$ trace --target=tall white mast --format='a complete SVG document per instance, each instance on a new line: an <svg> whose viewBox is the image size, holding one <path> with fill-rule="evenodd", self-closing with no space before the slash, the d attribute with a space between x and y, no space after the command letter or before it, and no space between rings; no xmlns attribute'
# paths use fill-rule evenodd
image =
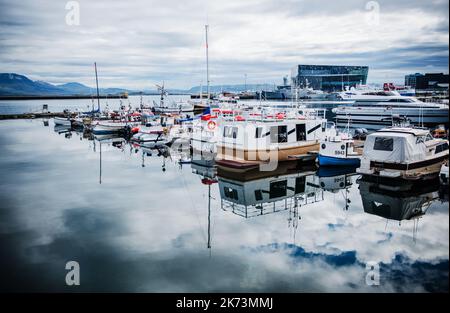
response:
<svg viewBox="0 0 450 313"><path fill-rule="evenodd" d="M207 103L209 103L210 95L210 89L209 70L209 62L208 43L208 25L205 25L205 29L206 45L206 66L207 84Z"/></svg>

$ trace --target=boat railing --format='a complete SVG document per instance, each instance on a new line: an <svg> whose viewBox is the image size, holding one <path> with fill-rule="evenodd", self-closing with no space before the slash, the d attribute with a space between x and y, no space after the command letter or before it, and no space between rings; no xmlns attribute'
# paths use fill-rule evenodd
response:
<svg viewBox="0 0 450 313"><path fill-rule="evenodd" d="M326 119L326 109L314 108L304 108L298 109L298 108L286 110L264 109L259 108L259 109L249 111L241 110L230 110L225 113L221 112L214 116L218 118L222 121L233 122L262 122L279 121L301 119L305 119L309 120L314 119Z"/></svg>
<svg viewBox="0 0 450 313"><path fill-rule="evenodd" d="M230 211L237 215L247 218L279 212L294 208L297 208L306 205L315 203L324 200L323 194L323 190L318 187L318 190L308 193L300 194L290 197L288 197L270 202L265 202L257 204L239 204L229 200L225 199L221 199L221 208L225 211Z"/></svg>

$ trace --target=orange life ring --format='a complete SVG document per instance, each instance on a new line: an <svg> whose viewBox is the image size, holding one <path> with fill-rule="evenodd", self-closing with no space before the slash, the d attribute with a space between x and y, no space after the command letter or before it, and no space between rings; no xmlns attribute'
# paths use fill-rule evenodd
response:
<svg viewBox="0 0 450 313"><path fill-rule="evenodd" d="M216 124L215 122L210 120L207 125L208 129L210 130L214 130L216 128Z"/></svg>

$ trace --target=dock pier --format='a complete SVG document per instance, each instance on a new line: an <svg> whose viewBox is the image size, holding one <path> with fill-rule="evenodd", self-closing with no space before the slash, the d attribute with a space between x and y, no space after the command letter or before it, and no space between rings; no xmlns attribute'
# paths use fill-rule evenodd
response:
<svg viewBox="0 0 450 313"><path fill-rule="evenodd" d="M34 113L28 113L8 114L0 114L0 120L17 119L28 119L43 118L64 117L75 117L77 113L54 112L53 112L38 112Z"/></svg>

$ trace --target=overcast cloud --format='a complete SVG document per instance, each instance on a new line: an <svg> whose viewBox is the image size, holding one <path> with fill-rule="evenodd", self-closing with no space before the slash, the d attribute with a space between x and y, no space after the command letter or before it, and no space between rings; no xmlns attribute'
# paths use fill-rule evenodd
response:
<svg viewBox="0 0 450 313"><path fill-rule="evenodd" d="M282 75L288 75L295 63L369 65L369 81L378 83L386 81L402 82L405 74L416 72L448 72L449 47L448 42L449 25L448 0L416 1L397 0L379 1L379 24L370 18L374 13L366 9L367 1L359 0L334 1L290 0L230 0L226 1L206 0L178 1L174 0L96 1L80 0L80 26L66 25L66 0L22 1L0 0L0 72L13 72L23 74L35 79L56 83L76 81L89 85L94 84L92 63L97 61L102 87L153 88L154 84L163 80L171 88L187 88L205 81L204 24L210 24L210 63L212 84L243 83L245 73L249 83L266 83L281 82Z"/></svg>

